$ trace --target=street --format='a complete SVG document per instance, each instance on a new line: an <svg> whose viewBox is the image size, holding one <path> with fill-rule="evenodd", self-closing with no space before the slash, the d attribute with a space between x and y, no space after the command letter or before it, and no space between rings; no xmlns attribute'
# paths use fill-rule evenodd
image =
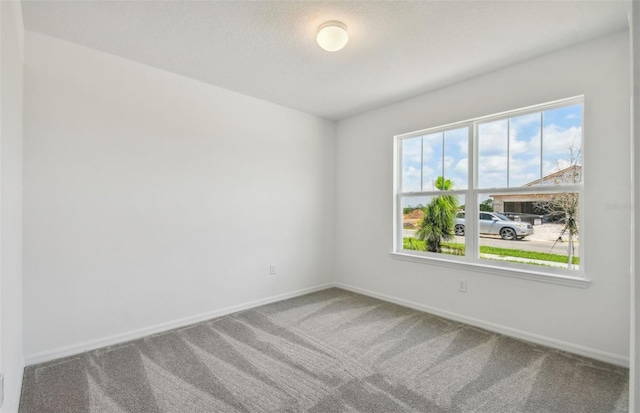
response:
<svg viewBox="0 0 640 413"><path fill-rule="evenodd" d="M517 249L529 251L558 254L563 255L567 254L568 243L566 240L562 242L558 241L554 247L554 241L528 237L518 241L514 241L502 240L499 236L485 235L480 235L480 245L496 247L508 249ZM415 237L415 230L403 229L403 237ZM452 242L459 243L465 243L465 236L454 236ZM578 243L575 243L575 256L579 256L579 252Z"/></svg>

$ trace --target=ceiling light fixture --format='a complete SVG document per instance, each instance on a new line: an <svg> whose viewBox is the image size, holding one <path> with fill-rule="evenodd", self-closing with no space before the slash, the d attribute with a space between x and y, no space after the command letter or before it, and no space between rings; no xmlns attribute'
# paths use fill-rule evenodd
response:
<svg viewBox="0 0 640 413"><path fill-rule="evenodd" d="M332 20L325 22L319 26L317 36L317 43L325 50L331 52L341 50L347 43L349 39L347 31L347 27L343 22Z"/></svg>

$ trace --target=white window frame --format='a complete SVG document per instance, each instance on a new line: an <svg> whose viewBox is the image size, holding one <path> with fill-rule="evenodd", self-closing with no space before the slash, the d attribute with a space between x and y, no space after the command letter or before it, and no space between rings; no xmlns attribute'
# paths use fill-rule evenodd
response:
<svg viewBox="0 0 640 413"><path fill-rule="evenodd" d="M573 192L578 194L579 205L584 206L584 186L586 171L582 156L582 179L580 184L568 184L526 187L478 188L478 124L578 104L582 104L582 136L581 149L585 147L584 112L585 98L581 95L573 97L453 123L394 136L393 189L393 248L391 253L394 258L416 262L434 264L463 269L470 269L502 276L507 276L586 288L590 283L585 271L586 261L584 253L585 235L585 217L583 206L579 215L580 240L578 248L580 260L579 270L573 270L497 261L480 258L478 230L479 221L477 217L470 222L470 214L465 214L465 256L459 256L403 249L403 216L402 199L407 196L433 196L435 191L402 192L402 144L403 140L450 130L468 127L469 135L468 146L468 166L467 189L445 191L447 195L465 195L465 211L478 211L478 201L480 194L539 193L562 193Z"/></svg>

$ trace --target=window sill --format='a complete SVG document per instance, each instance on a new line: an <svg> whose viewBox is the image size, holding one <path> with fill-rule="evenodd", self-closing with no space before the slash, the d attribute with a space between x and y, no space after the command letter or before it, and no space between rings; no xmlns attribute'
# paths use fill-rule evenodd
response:
<svg viewBox="0 0 640 413"><path fill-rule="evenodd" d="M434 257L426 257L398 252L391 252L392 258L405 261L409 261L424 264L430 264L472 271L478 271L495 275L504 276L540 282L583 288L587 288L591 283L589 279L577 276L572 276L534 271L522 269L508 268L487 264L472 262L447 260Z"/></svg>

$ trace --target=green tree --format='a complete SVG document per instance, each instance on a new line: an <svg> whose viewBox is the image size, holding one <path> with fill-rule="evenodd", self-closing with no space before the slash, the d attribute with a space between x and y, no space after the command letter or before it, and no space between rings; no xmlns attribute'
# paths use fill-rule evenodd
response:
<svg viewBox="0 0 640 413"><path fill-rule="evenodd" d="M416 234L417 238L424 241L427 251L440 253L442 249L441 245L443 241L447 241L453 238L455 222L455 217L458 206L457 196L451 195L441 195L433 198L431 202L424 208L424 217ZM441 176L435 180L434 186L438 189L444 191L450 190L453 185L452 181Z"/></svg>
<svg viewBox="0 0 640 413"><path fill-rule="evenodd" d="M480 203L479 208L480 211L491 212L493 212L493 199L489 198L484 201Z"/></svg>

